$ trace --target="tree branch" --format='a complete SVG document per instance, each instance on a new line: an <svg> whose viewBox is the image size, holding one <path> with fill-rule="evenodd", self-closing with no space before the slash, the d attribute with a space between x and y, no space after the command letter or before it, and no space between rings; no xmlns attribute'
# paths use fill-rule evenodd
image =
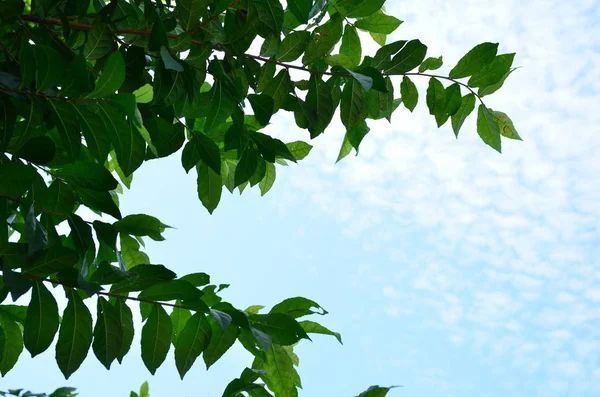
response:
<svg viewBox="0 0 600 397"><path fill-rule="evenodd" d="M327 71L312 70L306 67L277 61L272 59L250 54L243 54L247 57L266 63L272 63L287 69L292 69L299 70L313 74L346 77L351 76L348 74L338 74ZM424 73L413 72L409 72L398 75L401 76L418 76L438 78L454 82L466 88L483 104L483 100L471 87L464 83L446 76L436 75ZM58 26L62 26L62 20L55 18L43 18L31 15L21 15L20 19L26 21L38 23L47 22ZM144 29L135 29L123 28L114 33L128 34L151 35L152 28ZM73 28L84 30L91 30L91 25L74 22L69 25ZM167 37L177 39L179 35L171 33L167 33ZM196 45L202 45L206 43L193 39L192 43ZM222 46L219 45L212 47L216 50L225 51ZM233 0L229 6L234 6L241 0ZM212 15L206 22L206 24L215 19ZM66 98L55 97L62 99L68 99ZM206 26L204 22L201 26Z"/></svg>
<svg viewBox="0 0 600 397"><path fill-rule="evenodd" d="M122 295L103 291L99 291L95 294L110 297L133 301L155 305L192 310L196 309L180 305L163 302L154 301L133 297L126 295ZM82 288L65 283L57 280L48 279L24 273L16 273L24 277L36 281L44 282L69 288L74 289L82 289Z"/></svg>

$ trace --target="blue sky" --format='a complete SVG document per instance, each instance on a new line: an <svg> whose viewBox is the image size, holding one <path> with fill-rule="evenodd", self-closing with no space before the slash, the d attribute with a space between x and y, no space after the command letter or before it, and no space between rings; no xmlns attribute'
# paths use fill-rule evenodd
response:
<svg viewBox="0 0 600 397"><path fill-rule="evenodd" d="M599 1L508 0L388 1L388 12L406 21L392 38L419 38L429 46L429 56L444 55L443 74L470 48L481 41L499 41L503 52L517 52L515 64L523 66L489 102L490 107L510 114L525 142L503 142L504 155L499 155L478 140L473 116L466 123L457 141L448 127L437 130L423 103L426 80L418 82L422 99L414 114L399 108L391 123L374 123L359 155L334 165L344 131L339 123L314 142L314 152L298 166L278 170L278 180L270 194L260 199L257 190L225 197L214 215L209 217L196 198L194 175L186 176L177 157L146 164L135 177L132 189L122 197L122 213L146 212L177 228L167 233L167 242L148 244L149 257L182 273L207 271L215 281L232 284L224 296L238 307L253 304L273 305L288 296L306 296L319 302L331 313L319 320L343 335L345 345L321 336L298 347L304 396L353 396L372 384L401 384L392 396L430 397L453 396L600 396L600 284L598 220L600 216L600 163L595 152L600 145L600 23ZM148 379L152 396L219 396L227 382L251 362L245 353L236 347L207 373L199 364L180 382L171 357L153 378L143 367L138 347L109 373L90 355L81 370L64 382L49 351L34 360L24 359L0 383L0 388L23 387L45 392L66 384L79 388L82 396L125 395ZM276 117L268 131L288 141L306 138L287 117Z"/></svg>

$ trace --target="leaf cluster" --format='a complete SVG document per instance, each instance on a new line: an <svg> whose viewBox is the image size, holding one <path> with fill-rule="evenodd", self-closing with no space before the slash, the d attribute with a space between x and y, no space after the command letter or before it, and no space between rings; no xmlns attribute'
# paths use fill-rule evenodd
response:
<svg viewBox="0 0 600 397"><path fill-rule="evenodd" d="M341 336L316 322L297 318L325 311L307 298L288 298L263 315L255 305L243 311L222 300L220 292L226 285L211 284L209 275L196 273L180 277L163 265L153 264L144 250L147 239L160 242L169 226L149 214L121 214L118 196L132 185L135 171L148 161L178 155L185 173L196 172L198 197L210 214L218 207L224 188L232 193L257 186L263 196L273 187L277 168L306 158L313 146L305 141L286 142L264 131L276 113L287 112L312 140L326 132L337 114L346 131L337 161L358 149L370 130L366 120L389 120L401 103L412 113L419 101L419 91L411 79L428 78L425 103L439 127L450 121L456 136L479 100L476 128L482 140L500 152L502 138L521 139L507 114L487 108L482 99L500 89L514 69L514 54L498 54L498 43L480 43L459 60L447 76L430 74L442 66L443 57L427 57L427 46L417 39L386 42L403 21L385 13L384 1L334 0L93 0L10 0L0 2L0 218L7 222L0 230L0 374L5 375L16 363L24 347L35 357L56 342L56 362L66 378L78 369L91 350L106 368L125 359L136 331L130 304L138 304L144 321L141 329L142 361L153 374L172 351L182 379L200 356L209 368L237 341L255 357L252 365L227 386L224 396L296 396L300 383L293 346L311 333L335 336L341 343ZM363 54L365 33L379 45L375 54ZM32 300L26 307L5 303L9 296L15 301L28 292ZM54 295L64 292L69 304L61 314ZM384 396L388 388L375 388L360 396ZM295 79L291 70L305 72L304 79ZM98 217L85 219L90 210ZM95 324L90 309L97 312Z"/></svg>

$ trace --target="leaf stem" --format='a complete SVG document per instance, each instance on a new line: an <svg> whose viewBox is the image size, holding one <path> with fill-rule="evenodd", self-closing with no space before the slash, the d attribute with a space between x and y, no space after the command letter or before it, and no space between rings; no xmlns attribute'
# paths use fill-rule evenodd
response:
<svg viewBox="0 0 600 397"><path fill-rule="evenodd" d="M468 89L481 103L481 104L485 104L484 103L482 99L469 85L459 81L446 76L430 74L425 73L413 72L408 72L410 73L405 73L402 75L409 76L422 76L426 77L437 78L446 80L451 81L460 85Z"/></svg>
<svg viewBox="0 0 600 397"><path fill-rule="evenodd" d="M341 75L326 71L312 70L305 67L287 63L277 61L272 59L266 58L260 56L249 54L243 54L247 57L267 63L272 63L278 65L287 69L294 69L304 71L313 74L327 75L334 76L350 76L348 75Z"/></svg>
<svg viewBox="0 0 600 397"><path fill-rule="evenodd" d="M330 0L326 0L328 4L332 6L336 11L338 13L343 17L347 24L354 27L354 23L350 22L346 15L344 15L335 3Z"/></svg>
<svg viewBox="0 0 600 397"><path fill-rule="evenodd" d="M316 74L334 76L348 77L350 75L342 74L338 74L327 71L312 70L306 67L277 61L272 59L250 54L244 54L244 56L266 63L272 63L287 69L292 69L304 71L312 74ZM466 88L483 104L482 98L467 84L445 76L423 73L411 72L400 74L400 76L420 76L438 78L454 82ZM55 18L43 18L32 15L21 15L20 20L38 23L44 22L62 26L62 20ZM142 29L135 29L123 28L116 31L121 34L133 34L148 35L152 33L152 28ZM70 24L72 28L87 30L91 30L91 25L74 22ZM342 13L338 10L336 5L327 0L327 2L333 6L346 20L351 25L352 25ZM167 33L167 37L172 38L179 38L179 34ZM192 43L196 45L202 45L206 43L193 39ZM233 0L228 7L234 6L241 0ZM214 47L215 50L224 51L222 46L218 45ZM207 19L206 23L210 22L212 17Z"/></svg>
<svg viewBox="0 0 600 397"><path fill-rule="evenodd" d="M9 92L25 96L33 96L42 98L47 99L55 99L68 101L75 102L99 102L98 100L87 98L77 98L63 97L51 95L41 94L36 92L17 90L12 89L4 86L0 86L0 91Z"/></svg>
<svg viewBox="0 0 600 397"><path fill-rule="evenodd" d="M109 292L101 291L95 292L95 294L104 296L133 301L155 305L171 307L197 311L195 309L180 305L143 299L126 295L117 294ZM36 276L24 273L16 273L26 278L36 281L44 282L49 283L55 285L60 285L67 288L76 289L82 289L79 287L75 286L56 280L49 279Z"/></svg>

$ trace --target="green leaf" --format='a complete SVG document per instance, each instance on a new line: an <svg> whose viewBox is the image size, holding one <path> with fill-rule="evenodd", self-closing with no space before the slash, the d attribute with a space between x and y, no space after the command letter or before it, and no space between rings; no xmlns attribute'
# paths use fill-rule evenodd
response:
<svg viewBox="0 0 600 397"><path fill-rule="evenodd" d="M306 102L314 112L317 121L315 125L308 128L312 139L324 132L326 128L332 120L335 110L334 104L331 91L321 76L313 75L310 76L308 92L306 98Z"/></svg>
<svg viewBox="0 0 600 397"><path fill-rule="evenodd" d="M256 119L260 124L264 126L268 125L271 118L274 112L274 100L269 96L265 94L251 94L247 96L255 115Z"/></svg>
<svg viewBox="0 0 600 397"><path fill-rule="evenodd" d="M261 385L237 378L229 383L226 388L222 396L223 397L236 397L243 396L242 392L249 392L253 390L260 390L264 391L264 389Z"/></svg>
<svg viewBox="0 0 600 397"><path fill-rule="evenodd" d="M111 143L107 134L107 130L102 118L88 109L83 103L77 102L69 102L80 123L82 132L86 142L87 147L92 155L102 164L106 159L110 150Z"/></svg>
<svg viewBox="0 0 600 397"><path fill-rule="evenodd" d="M22 267L23 272L37 275L41 277L45 277L49 275L74 266L78 261L79 257L76 251L62 246L53 246L37 252L33 256L29 258L27 264Z"/></svg>
<svg viewBox="0 0 600 397"><path fill-rule="evenodd" d="M184 127L180 124L173 124L163 118L157 117L151 117L144 120L144 126L148 132L149 136L144 138L145 141L149 143L150 152L147 152L146 159L157 157L166 157L174 153L181 148L185 140L185 136ZM144 130L140 129L140 133Z"/></svg>
<svg viewBox="0 0 600 397"><path fill-rule="evenodd" d="M370 35L375 42L381 46L383 46L386 44L387 40L387 35L379 33L376 33L370 32Z"/></svg>
<svg viewBox="0 0 600 397"><path fill-rule="evenodd" d="M3 273L3 281L4 285L3 289L7 288L11 295L14 302L28 291L32 286L32 281L19 273L14 272L7 268L4 268ZM6 292L3 296L3 300L6 296ZM7 257L4 257L5 262Z"/></svg>
<svg viewBox="0 0 600 397"><path fill-rule="evenodd" d="M262 315L254 315L250 316L251 324L257 329L264 332L272 338L273 343L281 345L292 345L303 339L309 339L308 336L296 320L289 315L279 312Z"/></svg>
<svg viewBox="0 0 600 397"><path fill-rule="evenodd" d="M113 228L119 232L137 236L147 236L156 241L164 241L162 234L169 227L161 222L157 218L143 214L135 214L133 215L129 215L113 224Z"/></svg>
<svg viewBox="0 0 600 397"><path fill-rule="evenodd" d="M55 100L48 100L47 102L52 107L53 111L54 120L56 124L63 147L69 160L74 161L78 158L81 146L81 137L79 131L79 122L76 115L72 112L72 107L67 101Z"/></svg>
<svg viewBox="0 0 600 397"><path fill-rule="evenodd" d="M371 386L368 390L360 394L358 397L385 397L391 389L396 387L398 386L385 387L375 386Z"/></svg>
<svg viewBox="0 0 600 397"><path fill-rule="evenodd" d="M284 12L281 3L277 0L253 0L252 2L256 8L258 15L258 19L273 32L278 35L280 31L281 33L284 17Z"/></svg>
<svg viewBox="0 0 600 397"><path fill-rule="evenodd" d="M273 98L274 104L273 113L277 112L283 105L286 101L290 92L293 90L293 86L290 77L289 73L286 68L277 74L274 79L272 79L268 85L264 90L263 94L267 95Z"/></svg>
<svg viewBox="0 0 600 397"><path fill-rule="evenodd" d="M403 102L406 108L412 112L415 108L418 102L418 91L415 84L406 76L404 76L400 87L401 91L402 102Z"/></svg>
<svg viewBox="0 0 600 397"><path fill-rule="evenodd" d="M83 49L83 54L87 60L96 60L103 57L113 48L114 44L113 36L112 36L110 28L105 24L97 22L92 25L91 29L87 34L87 39Z"/></svg>
<svg viewBox="0 0 600 397"><path fill-rule="evenodd" d="M340 344L343 344L342 339L340 334L332 331L318 323L309 320L305 320L300 322L299 323L306 333L311 333L329 335L334 336L338 340Z"/></svg>
<svg viewBox="0 0 600 397"><path fill-rule="evenodd" d="M38 91L44 91L53 87L61 85L63 81L66 67L66 62L57 51L49 47L41 45L37 45L33 47L36 65L36 87Z"/></svg>
<svg viewBox="0 0 600 397"><path fill-rule="evenodd" d="M147 381L143 383L140 388L140 396L138 397L149 397L149 386Z"/></svg>
<svg viewBox="0 0 600 397"><path fill-rule="evenodd" d="M276 71L276 67L275 63L270 62L264 64L260 69L257 85L255 92L259 93L264 91L271 83Z"/></svg>
<svg viewBox="0 0 600 397"><path fill-rule="evenodd" d="M63 219L69 214L71 214L74 210L76 202L76 197L74 191L65 183L57 179L52 182L48 190L46 200L43 205L43 208L55 214L63 214L60 218ZM52 216L57 217L57 215Z"/></svg>
<svg viewBox="0 0 600 397"><path fill-rule="evenodd" d="M391 57L396 54L406 45L406 41L402 40L385 45L378 49L373 59L372 66L380 70L384 70L388 69L391 65Z"/></svg>
<svg viewBox="0 0 600 397"><path fill-rule="evenodd" d="M91 249L93 251L95 246L92 234L91 228L82 218L75 214L71 214L68 218L68 223L71 230L70 236L73 241L76 250L79 254L81 258L85 257L86 253Z"/></svg>
<svg viewBox="0 0 600 397"><path fill-rule="evenodd" d="M493 61L487 64L480 70L470 78L468 84L472 87L487 87L498 83L509 73L514 59L515 53L505 54L494 57Z"/></svg>
<svg viewBox="0 0 600 397"><path fill-rule="evenodd" d="M145 300L152 301L188 300L193 301L201 298L203 293L186 280L170 280L153 285L145 289L139 294L139 298Z"/></svg>
<svg viewBox="0 0 600 397"><path fill-rule="evenodd" d="M180 278L182 280L188 281L189 282L193 285L197 287L206 285L210 283L210 277L208 274L200 272L201 273L194 273L186 275Z"/></svg>
<svg viewBox="0 0 600 397"><path fill-rule="evenodd" d="M371 0L367 1L351 1L337 2L341 4L339 6L343 14L348 17L352 18L356 18L367 17L374 14L381 9L385 2L385 0Z"/></svg>
<svg viewBox="0 0 600 397"><path fill-rule="evenodd" d="M459 131L467 117L471 114L475 107L475 96L472 94L468 94L462 98L461 105L457 112L452 116L452 126L456 137L458 137Z"/></svg>
<svg viewBox="0 0 600 397"><path fill-rule="evenodd" d="M303 65L309 65L316 62L330 53L342 37L343 30L342 17L337 13L332 16L328 22L314 29L305 51L302 61Z"/></svg>
<svg viewBox="0 0 600 397"><path fill-rule="evenodd" d="M283 313L288 315L293 318L297 318L308 315L315 314L325 315L328 312L322 308L319 304L309 299L301 297L295 297L293 298L288 298L276 305L271 309L270 313ZM312 310L314 308L321 310L316 311Z"/></svg>
<svg viewBox="0 0 600 397"><path fill-rule="evenodd" d="M370 129L366 123L363 121L347 129L346 135L349 142L352 146L358 153L360 144L366 135L369 133Z"/></svg>
<svg viewBox="0 0 600 397"><path fill-rule="evenodd" d="M66 379L78 369L87 356L92 340L93 333L92 328L92 317L87 307L82 300L77 290L70 288L66 290L68 299L68 303L63 315L60 327L56 349L56 360L59 367Z"/></svg>
<svg viewBox="0 0 600 397"><path fill-rule="evenodd" d="M121 87L125 80L125 63L122 55L120 51L113 51L109 57L105 67L96 84L93 92L87 95L88 98L103 98L113 94Z"/></svg>
<svg viewBox="0 0 600 397"><path fill-rule="evenodd" d="M477 131L482 140L487 144L496 150L501 153L501 145L500 130L498 124L494 118L494 114L484 105L480 104L478 110L477 127Z"/></svg>
<svg viewBox="0 0 600 397"><path fill-rule="evenodd" d="M215 173L220 174L221 168L221 156L219 147L212 138L202 133L192 133L191 138L184 148L182 155L182 165L187 172L201 161L208 165Z"/></svg>
<svg viewBox="0 0 600 397"><path fill-rule="evenodd" d="M409 41L392 59L389 66L386 71L386 73L392 75L403 74L409 72L421 64L426 56L427 47L417 39Z"/></svg>
<svg viewBox="0 0 600 397"><path fill-rule="evenodd" d="M251 178L255 171L258 165L259 153L256 149L250 147L243 151L238 164L235 169L235 175L234 179L236 187L247 181Z"/></svg>
<svg viewBox="0 0 600 397"><path fill-rule="evenodd" d="M162 281L173 280L177 275L162 265L154 265L142 264L128 269L128 273L131 277L115 284L111 287L111 292L118 294L143 290L148 287Z"/></svg>
<svg viewBox="0 0 600 397"><path fill-rule="evenodd" d="M23 334L24 345L33 357L43 352L50 346L59 327L59 321L58 308L55 300L53 296L43 284L41 281L34 281L33 286L31 300L27 312Z"/></svg>
<svg viewBox="0 0 600 397"><path fill-rule="evenodd" d="M390 34L394 32L400 25L403 21L400 20L392 16L389 16L382 13L376 13L366 18L360 19L355 22L356 28L374 33L386 34Z"/></svg>
<svg viewBox="0 0 600 397"><path fill-rule="evenodd" d="M292 359L286 350L282 347L272 343L271 349L266 352L266 359L263 364L267 374L267 378L265 381L270 389L279 397L297 397L298 393L296 388L295 379L296 372L294 368Z"/></svg>
<svg viewBox="0 0 600 397"><path fill-rule="evenodd" d="M439 128L447 118L447 114L445 113L446 107L446 94L445 89L441 82L435 78L430 78L429 85L427 90L426 99L427 104L430 114L435 116Z"/></svg>
<svg viewBox="0 0 600 397"><path fill-rule="evenodd" d="M264 41L261 47L260 52L260 56L267 58L276 57L279 52L279 48L281 44L280 39L278 35L269 35Z"/></svg>
<svg viewBox="0 0 600 397"><path fill-rule="evenodd" d="M175 347L175 360L177 369L182 380L201 353L207 348L211 339L212 331L211 325L204 314L196 313L186 322L185 326L179 334Z"/></svg>
<svg viewBox="0 0 600 397"><path fill-rule="evenodd" d="M155 18L149 38L149 43L148 48L152 51L160 51L161 47L169 45L167 37L167 33L164 25L161 18Z"/></svg>
<svg viewBox="0 0 600 397"><path fill-rule="evenodd" d="M148 103L152 102L154 96L153 87L151 84L146 84L134 91L133 92L136 98L136 102L142 104Z"/></svg>
<svg viewBox="0 0 600 397"><path fill-rule="evenodd" d="M181 332L192 315L190 310L179 307L174 307L170 315L173 327L172 341L173 345L176 345L178 336ZM176 303L180 306L180 301Z"/></svg>
<svg viewBox="0 0 600 397"><path fill-rule="evenodd" d="M510 139L518 140L522 140L515 128L513 123L511 119L504 113L499 111L495 111L491 109L489 109L493 116L499 128L499 131L501 135Z"/></svg>
<svg viewBox="0 0 600 397"><path fill-rule="evenodd" d="M26 216L25 225L25 236L27 241L28 247L28 255L30 256L36 252L44 248L48 245L48 236L46 231L40 222L37 220L34 207L32 204Z"/></svg>
<svg viewBox="0 0 600 397"><path fill-rule="evenodd" d="M460 59L457 65L450 71L449 76L451 78L456 79L468 77L473 75L480 71L483 67L493 61L497 53L498 47L498 43L492 43L486 42L476 46Z"/></svg>
<svg viewBox="0 0 600 397"><path fill-rule="evenodd" d="M385 77L384 82L387 92L372 90L366 93L366 99L369 117L369 118L376 119L386 118L391 123L391 117L394 110L394 88L390 77Z"/></svg>
<svg viewBox="0 0 600 397"><path fill-rule="evenodd" d="M126 268L126 269L130 269L138 265L148 264L150 262L148 256L144 252L140 251L140 245L138 241L130 236L126 234L121 233L120 235L121 255Z"/></svg>
<svg viewBox="0 0 600 397"><path fill-rule="evenodd" d="M118 184L116 180L108 170L100 164L92 162L78 162L69 164L61 168L54 170L53 174L72 184L88 189L104 191L116 189Z"/></svg>
<svg viewBox="0 0 600 397"><path fill-rule="evenodd" d="M261 196L264 196L272 187L276 178L276 170L274 164L267 162L266 165L266 170L264 178L260 181L259 186L261 192Z"/></svg>
<svg viewBox="0 0 600 397"><path fill-rule="evenodd" d="M142 350L142 360L153 376L157 369L164 361L171 345L172 325L171 319L161 305L153 305L152 310L142 330L141 342Z"/></svg>
<svg viewBox="0 0 600 397"><path fill-rule="evenodd" d="M30 189L37 174L33 167L16 163L0 163L0 192L3 196L17 199L27 191Z"/></svg>
<svg viewBox="0 0 600 397"><path fill-rule="evenodd" d="M108 245L111 249L116 250L116 244L117 232L111 224L106 223L99 221L94 221L93 226L96 233L97 238L100 243L104 243Z"/></svg>
<svg viewBox="0 0 600 397"><path fill-rule="evenodd" d="M301 141L297 141L286 144L293 157L297 160L301 160L308 156L313 147L313 146L305 142Z"/></svg>
<svg viewBox="0 0 600 397"><path fill-rule="evenodd" d="M341 105L341 118L342 122L347 129L349 129L361 123L366 118L367 112L366 106L364 106L364 97L365 91L363 87L355 78L346 83L342 94Z"/></svg>
<svg viewBox="0 0 600 397"><path fill-rule="evenodd" d="M263 158L259 158L258 164L254 174L253 175L250 179L249 182L251 187L253 187L261 182L265 176L266 172L266 162Z"/></svg>
<svg viewBox="0 0 600 397"><path fill-rule="evenodd" d="M340 54L347 56L351 63L350 69L353 69L360 64L362 53L361 43L357 31L355 27L350 25L346 25L344 29L344 33L342 37L342 43L340 49Z"/></svg>
<svg viewBox="0 0 600 397"><path fill-rule="evenodd" d="M27 312L27 306L15 305L4 304L0 306L0 316L3 316L10 320L15 321L23 326L25 324Z"/></svg>
<svg viewBox="0 0 600 397"><path fill-rule="evenodd" d="M200 19L205 16L210 4L210 0L178 0L175 4L177 12L179 16L179 21L183 29L187 31L197 28L200 24Z"/></svg>
<svg viewBox="0 0 600 397"><path fill-rule="evenodd" d="M209 368L225 354L225 353L236 341L238 333L238 327L234 325L230 325L224 332L221 327L212 317L207 320L210 322L211 334L210 342L203 352L203 358L207 368Z"/></svg>
<svg viewBox="0 0 600 397"><path fill-rule="evenodd" d="M210 309L209 313L212 317L219 325L220 326L222 331L224 331L230 326L232 322L232 318L229 314L219 310Z"/></svg>
<svg viewBox="0 0 600 397"><path fill-rule="evenodd" d="M431 57L430 57L424 60L422 64L420 65L418 70L420 74L428 70L436 70L440 68L443 64L443 57L441 56L437 58Z"/></svg>
<svg viewBox="0 0 600 397"><path fill-rule="evenodd" d="M97 321L94 330L94 336L92 348L98 360L108 369L110 369L111 364L117 357L121 349L122 344L123 332L120 322L119 314L116 308L102 297L98 297L97 312Z"/></svg>
<svg viewBox="0 0 600 397"><path fill-rule="evenodd" d="M145 156L145 149L146 145L144 140L132 122L126 119L123 114L112 107L101 102L99 106L99 113L105 124L109 138L113 146L120 167L126 176L130 175L143 163Z"/></svg>
<svg viewBox="0 0 600 397"><path fill-rule="evenodd" d="M3 315L0 315L0 327L3 331L4 339L4 344L2 353L0 356L0 373L3 377L12 369L17 362L20 355L23 349L23 342L21 330L17 322L10 319Z"/></svg>
<svg viewBox="0 0 600 397"><path fill-rule="evenodd" d="M89 208L111 215L117 219L121 219L121 215L120 211L109 192L103 191L97 191L78 187L77 192L82 203Z"/></svg>
<svg viewBox="0 0 600 397"><path fill-rule="evenodd" d="M291 12L301 24L307 24L309 19L310 13L313 6L313 0L287 0L288 7Z"/></svg>
<svg viewBox="0 0 600 397"><path fill-rule="evenodd" d="M373 78L369 76L359 73L354 72L347 69L346 70L356 81L360 83L363 88L365 92L370 90L373 86Z"/></svg>
<svg viewBox="0 0 600 397"><path fill-rule="evenodd" d="M161 58L165 67L165 69L169 70L173 70L177 72L183 72L184 70L183 66L173 57L166 46L162 46L160 50Z"/></svg>
<svg viewBox="0 0 600 397"><path fill-rule="evenodd" d="M234 100L226 90L221 82L217 80L209 92L199 94L200 95L202 107L206 109L208 114L204 126L204 132L208 133L226 120L232 113L235 105Z"/></svg>
<svg viewBox="0 0 600 397"><path fill-rule="evenodd" d="M218 205L219 204L222 192L222 188L223 182L220 173L217 173L204 162L201 162L196 166L198 175L197 181L198 187L198 195L204 207L212 214Z"/></svg>
<svg viewBox="0 0 600 397"><path fill-rule="evenodd" d="M299 32L294 32L285 37L281 44L280 44L278 53L277 60L281 62L289 62L294 61L300 57L304 52L308 43L310 36L310 32L306 31L297 31Z"/></svg>
<svg viewBox="0 0 600 397"><path fill-rule="evenodd" d="M351 69L357 66L353 63L353 62L347 55L339 54L335 54L333 55L329 55L325 57L324 61L325 61L327 65L334 66L338 66L343 67L347 69Z"/></svg>
<svg viewBox="0 0 600 397"><path fill-rule="evenodd" d="M461 106L462 102L462 98L459 83L454 83L446 88L445 93L446 101L445 108L445 112L448 116L452 116L457 113Z"/></svg>
<svg viewBox="0 0 600 397"><path fill-rule="evenodd" d="M118 315L122 330L122 340L121 347L116 358L121 365L124 356L129 352L134 335L134 328L132 312L128 306L125 299L118 298L115 302L115 307Z"/></svg>
<svg viewBox="0 0 600 397"><path fill-rule="evenodd" d="M516 70L516 68L511 68L499 81L493 84L486 86L479 87L478 94L481 97L492 94L501 88L506 80L512 72Z"/></svg>

